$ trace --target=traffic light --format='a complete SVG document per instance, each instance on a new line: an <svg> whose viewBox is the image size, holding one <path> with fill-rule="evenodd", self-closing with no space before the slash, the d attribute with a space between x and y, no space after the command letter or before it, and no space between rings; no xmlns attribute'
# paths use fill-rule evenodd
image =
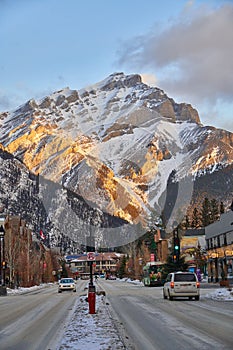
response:
<svg viewBox="0 0 233 350"><path fill-rule="evenodd" d="M174 246L173 253L173 262L177 262L179 261L180 249L180 241L178 236L178 232L174 232L173 241Z"/></svg>
<svg viewBox="0 0 233 350"><path fill-rule="evenodd" d="M180 242L178 237L175 237L174 240L174 252L177 254L179 254L180 248Z"/></svg>

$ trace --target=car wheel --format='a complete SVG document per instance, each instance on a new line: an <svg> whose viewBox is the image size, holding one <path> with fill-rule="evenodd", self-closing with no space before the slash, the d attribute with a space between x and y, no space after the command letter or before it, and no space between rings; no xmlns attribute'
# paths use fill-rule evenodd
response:
<svg viewBox="0 0 233 350"><path fill-rule="evenodd" d="M73 290L73 292L76 292L76 290Z"/></svg>
<svg viewBox="0 0 233 350"><path fill-rule="evenodd" d="M195 296L195 300L199 300L201 298L199 296Z"/></svg>
<svg viewBox="0 0 233 350"><path fill-rule="evenodd" d="M189 297L189 300L192 300L192 297Z"/></svg>
<svg viewBox="0 0 233 350"><path fill-rule="evenodd" d="M163 289L163 298L166 299L167 299L167 295L166 297L165 292Z"/></svg>
<svg viewBox="0 0 233 350"><path fill-rule="evenodd" d="M61 289L60 291L59 289L58 293L62 293Z"/></svg>
<svg viewBox="0 0 233 350"><path fill-rule="evenodd" d="M172 295L171 297L169 290L168 292L168 296L169 300L171 300L172 302L173 298Z"/></svg>

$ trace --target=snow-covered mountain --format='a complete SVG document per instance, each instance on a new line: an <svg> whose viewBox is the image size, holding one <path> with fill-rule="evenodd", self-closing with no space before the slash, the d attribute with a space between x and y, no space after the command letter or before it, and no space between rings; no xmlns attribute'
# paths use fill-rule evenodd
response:
<svg viewBox="0 0 233 350"><path fill-rule="evenodd" d="M152 213L160 214L167 207L171 226L182 218L188 205L198 193L198 184L207 178L217 178L222 173L227 174L226 194L223 185L217 196L226 201L231 201L232 191L232 175L233 145L233 134L227 131L202 125L197 111L189 104L183 103L179 104L165 94L161 89L144 84L139 75L125 75L121 73L115 73L98 83L81 90L71 90L67 88L56 92L39 101L31 100L14 111L0 114L1 133L0 142L2 149L10 153L19 159L33 172L61 185L84 200L88 206L114 217L118 217L128 222L145 225ZM180 184L175 190L169 191L169 184ZM211 182L205 181L211 189Z"/></svg>

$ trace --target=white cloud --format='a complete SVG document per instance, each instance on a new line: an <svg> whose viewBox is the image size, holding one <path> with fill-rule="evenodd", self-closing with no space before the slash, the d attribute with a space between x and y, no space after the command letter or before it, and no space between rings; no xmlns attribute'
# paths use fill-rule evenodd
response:
<svg viewBox="0 0 233 350"><path fill-rule="evenodd" d="M148 84L150 86L156 86L158 83L158 81L155 75L153 74L146 73L142 73L141 75L140 73L143 82L146 84Z"/></svg>
<svg viewBox="0 0 233 350"><path fill-rule="evenodd" d="M155 72L159 86L173 97L192 104L197 107L203 103L213 105L217 104L220 99L225 103L232 101L233 93L233 44L233 3L227 3L223 6L213 9L204 6L197 8L192 7L192 2L187 2L185 8L176 21L170 22L168 27L162 29L155 26L153 31L124 44L118 53L119 57L118 63L138 71L148 70Z"/></svg>

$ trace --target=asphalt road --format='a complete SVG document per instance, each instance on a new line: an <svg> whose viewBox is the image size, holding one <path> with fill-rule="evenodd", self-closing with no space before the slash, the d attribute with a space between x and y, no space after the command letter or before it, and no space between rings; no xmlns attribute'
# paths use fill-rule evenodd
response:
<svg viewBox="0 0 233 350"><path fill-rule="evenodd" d="M0 298L0 350L49 350L50 346L49 345L54 343L55 339L59 336L65 321L69 316L76 300L77 296L85 294L84 289L86 285L86 281L77 281L77 292L75 293L71 292L57 293L57 285L51 285L44 289L21 295L13 295Z"/></svg>
<svg viewBox="0 0 233 350"><path fill-rule="evenodd" d="M228 350L233 349L233 333L232 329L233 321L233 302L217 301L205 298L206 293L213 292L213 289L201 289L201 297L199 301L191 301L185 298L171 301L162 299L162 287L156 287L152 288L116 281L108 281L102 280L98 282L100 287L106 291L107 298L110 304L115 322L127 344L127 349L144 350L192 350L196 349L200 350Z"/></svg>
<svg viewBox="0 0 233 350"><path fill-rule="evenodd" d="M233 302L217 301L205 298L206 294L214 290L205 288L201 290L201 297L199 301L184 299L171 301L162 299L162 287L149 288L119 281L106 281L99 278L97 289L105 289L111 313L115 323L126 345L126 350L179 350L229 350L233 348L233 334L232 330L233 318ZM49 350L57 341L64 331L64 324L72 313L77 296L86 294L85 287L88 281L77 281L77 293L68 293L57 294L57 285L52 285L44 289L35 291L28 294L0 297L0 350Z"/></svg>

